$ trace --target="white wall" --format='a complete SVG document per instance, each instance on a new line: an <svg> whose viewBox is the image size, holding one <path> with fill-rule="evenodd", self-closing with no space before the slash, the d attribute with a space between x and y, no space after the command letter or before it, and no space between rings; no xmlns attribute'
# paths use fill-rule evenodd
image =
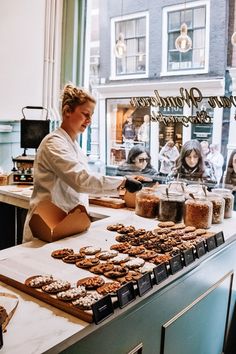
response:
<svg viewBox="0 0 236 354"><path fill-rule="evenodd" d="M21 107L28 105L42 105L43 89L44 42L45 6L45 0L1 0L0 3L0 120L10 120L21 119Z"/></svg>

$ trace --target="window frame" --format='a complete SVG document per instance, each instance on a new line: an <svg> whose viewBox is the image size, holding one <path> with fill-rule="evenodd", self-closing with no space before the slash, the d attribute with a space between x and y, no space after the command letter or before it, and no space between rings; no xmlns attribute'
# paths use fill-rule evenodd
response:
<svg viewBox="0 0 236 354"><path fill-rule="evenodd" d="M162 68L160 76L170 76L187 75L200 74L204 74L209 72L209 48L210 26L210 0L202 0L200 1L195 1L172 6L168 6L163 8L163 14L162 19L163 17L162 32ZM205 63L204 68L199 68L172 70L168 70L168 42L165 37L168 32L168 15L170 12L187 10L189 9L198 8L202 6L206 6L206 16L205 39Z"/></svg>
<svg viewBox="0 0 236 354"><path fill-rule="evenodd" d="M110 50L111 55L110 60L111 58L111 74L109 78L111 80L120 80L131 79L144 78L148 78L149 72L149 14L148 10L143 12L139 12L134 14L125 15L117 17L111 18L111 41L110 45L111 51ZM137 73L133 74L117 75L116 72L116 60L114 52L115 40L115 26L116 22L123 21L127 21L137 19L143 17L147 18L146 19L146 34L145 32L146 38L146 68L145 73L140 73L142 74Z"/></svg>

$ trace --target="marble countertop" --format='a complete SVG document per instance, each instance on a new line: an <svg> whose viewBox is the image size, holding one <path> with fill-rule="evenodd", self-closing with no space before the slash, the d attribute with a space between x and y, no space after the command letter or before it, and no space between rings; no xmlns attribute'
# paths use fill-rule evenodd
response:
<svg viewBox="0 0 236 354"><path fill-rule="evenodd" d="M13 247L0 251L0 270L3 275L9 268L11 272L19 273L18 276L23 278L30 272L34 271L38 274L39 270L52 274L56 276L74 278L76 270L85 276L91 275L91 273L53 259L50 255L53 250L60 248L68 247L77 250L81 247L91 245L98 245L104 249L109 249L110 245L115 242L115 233L111 232L106 229L107 225L114 223L121 222L127 225L133 225L138 228L141 227L150 230L157 226L157 220L144 218L137 216L132 209L113 209L97 206L91 206L90 211L98 216L98 220L92 223L90 229L82 234L69 237L50 244L48 244L36 239L28 243ZM71 337L76 335L77 338L81 338L86 335L89 331L96 328L96 324L89 324L47 304L0 282L0 292L14 293L19 299L19 303L15 313L7 327L7 332L3 334L4 345L1 351L2 354L37 353L42 353L48 351L57 353L52 348L63 342L61 350L71 343ZM232 236L235 224L236 216L236 212L233 212L233 218L225 220L223 224L215 225L211 228L214 231L223 231L226 239ZM16 192L8 186L5 186L9 188L0 187L0 200L3 195L7 197L29 199L29 197L22 192Z"/></svg>

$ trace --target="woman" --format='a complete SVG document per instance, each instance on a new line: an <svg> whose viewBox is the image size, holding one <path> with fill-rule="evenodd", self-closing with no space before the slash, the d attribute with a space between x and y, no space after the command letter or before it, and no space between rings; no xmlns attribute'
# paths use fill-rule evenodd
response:
<svg viewBox="0 0 236 354"><path fill-rule="evenodd" d="M157 171L152 167L151 162L151 158L149 152L141 145L136 145L130 150L128 155L127 160L124 164L124 165L119 166L117 171L117 175L121 176L130 175L142 175L150 176L157 175Z"/></svg>
<svg viewBox="0 0 236 354"><path fill-rule="evenodd" d="M232 185L236 187L236 149L234 150L233 150L230 156L226 172L225 184L227 184Z"/></svg>
<svg viewBox="0 0 236 354"><path fill-rule="evenodd" d="M227 167L226 173L225 184L226 187L231 189L234 196L234 210L236 210L236 149L234 150L233 150L230 156L229 161Z"/></svg>
<svg viewBox="0 0 236 354"><path fill-rule="evenodd" d="M219 184L221 180L223 172L224 157L223 156L220 152L219 149L219 145L217 144L211 144L210 147L210 152L207 156L207 160L211 162L213 166L215 174L217 180L217 184Z"/></svg>
<svg viewBox="0 0 236 354"><path fill-rule="evenodd" d="M213 167L210 162L204 160L202 150L199 141L195 140L190 140L185 143L180 151L180 155L177 159L173 171L169 174L168 178L172 179L178 177L181 179L184 179L192 181L202 181L207 183L216 184L216 176L215 178Z"/></svg>
<svg viewBox="0 0 236 354"><path fill-rule="evenodd" d="M29 211L26 219L23 238L24 243L32 239L32 234L28 224L34 210L40 201L48 199L65 211L68 212L80 203L87 207L88 205L88 197L87 193L100 194L118 195L118 189L122 187L134 192L142 188L141 182L125 179L121 180L113 177L98 176L89 172L88 168L87 159L77 141L78 135L84 132L91 123L92 116L94 112L96 101L92 96L83 90L69 84L65 86L62 96L62 124L59 128L44 138L39 147L34 164L34 186L33 193L31 198Z"/></svg>

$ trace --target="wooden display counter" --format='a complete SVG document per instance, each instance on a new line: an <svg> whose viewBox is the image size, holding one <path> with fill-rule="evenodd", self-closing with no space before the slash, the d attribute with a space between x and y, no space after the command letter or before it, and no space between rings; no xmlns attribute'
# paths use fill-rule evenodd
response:
<svg viewBox="0 0 236 354"><path fill-rule="evenodd" d="M19 298L19 303L16 311L7 328L7 332L3 334L4 344L0 352L4 354L25 353L48 353L115 354L139 353L148 354L213 354L220 353L231 354L235 353L235 337L230 331L234 332L234 309L236 296L235 289L234 273L236 268L235 256L236 252L236 237L234 233L236 221L236 212L233 217L212 228L216 232L223 230L226 242L184 268L151 289L142 296L137 296L135 300L123 308L116 308L113 314L98 325L88 323L1 282L0 291L16 294ZM37 240L0 251L0 273L6 276L14 276L21 281L25 280L25 275L33 275L42 272L63 278L67 278L75 274L76 268L71 271L73 265L64 264L50 257L52 250L67 247L77 250L81 247L89 245L98 245L104 249L108 249L115 241L116 232L107 231L106 226L120 221L125 225L133 225L137 228L141 227L151 231L157 224L156 220L139 217L129 210L111 209L95 206L90 209L94 214L94 220L89 231L49 244ZM88 276L88 272L77 268L78 276ZM15 192L6 192L3 196L8 197L8 193L13 197Z"/></svg>

